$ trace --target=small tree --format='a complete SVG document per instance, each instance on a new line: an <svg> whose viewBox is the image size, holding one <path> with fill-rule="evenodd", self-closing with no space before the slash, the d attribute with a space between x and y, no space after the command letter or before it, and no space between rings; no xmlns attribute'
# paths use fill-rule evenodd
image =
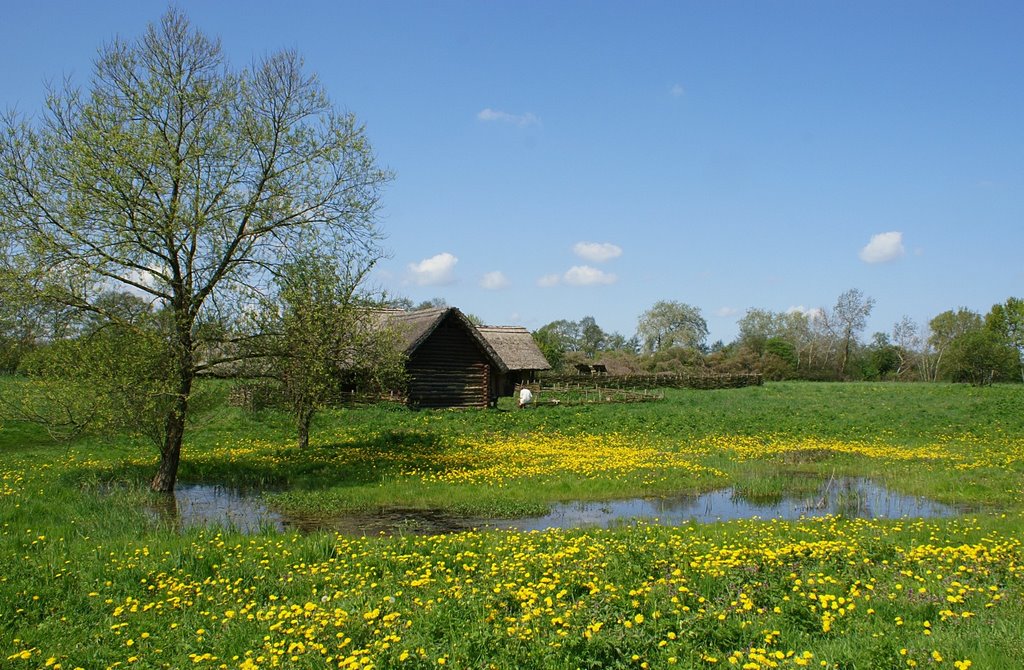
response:
<svg viewBox="0 0 1024 670"><path fill-rule="evenodd" d="M751 307L737 323L739 330L737 341L739 345L747 349L756 355L761 356L765 351L766 342L771 338L779 336L781 328L779 323L783 315L766 310Z"/></svg>
<svg viewBox="0 0 1024 670"><path fill-rule="evenodd" d="M589 358L595 358L598 353L606 349L608 338L608 334L597 324L595 319L591 316L587 316L580 320L579 324L580 336L580 350Z"/></svg>
<svg viewBox="0 0 1024 670"><path fill-rule="evenodd" d="M300 449L308 446L312 419L318 411L338 401L343 391L377 392L400 387L405 364L396 336L386 325L377 310L384 304L361 289L361 285L372 264L357 265L363 259L353 259L353 264L339 267L321 259L309 257L285 265L277 280L278 290L275 300L268 305L265 318L255 341L263 351L267 374L278 382L286 405L295 418Z"/></svg>
<svg viewBox="0 0 1024 670"><path fill-rule="evenodd" d="M899 348L892 343L886 333L877 332L872 336L872 341L867 353L864 377L871 378L877 376L884 381L890 373L898 373L901 359Z"/></svg>
<svg viewBox="0 0 1024 670"><path fill-rule="evenodd" d="M771 379L783 379L793 374L797 367L797 357L796 350L792 343L780 337L773 337L764 342L764 355L762 359L762 372Z"/></svg>
<svg viewBox="0 0 1024 670"><path fill-rule="evenodd" d="M553 370L561 370L567 353L563 342L555 331L547 328L541 328L532 333L533 339Z"/></svg>
<svg viewBox="0 0 1024 670"><path fill-rule="evenodd" d="M445 308L449 306L447 300L441 297L434 297L430 299L422 301L414 306L410 306L409 309L414 310L423 310L430 309Z"/></svg>

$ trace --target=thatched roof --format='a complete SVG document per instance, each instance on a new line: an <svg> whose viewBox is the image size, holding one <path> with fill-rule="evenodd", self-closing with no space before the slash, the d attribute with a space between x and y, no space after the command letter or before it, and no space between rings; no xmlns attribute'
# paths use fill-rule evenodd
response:
<svg viewBox="0 0 1024 670"><path fill-rule="evenodd" d="M494 350L510 371L535 370L547 370L551 368L530 333L526 328L514 326L478 326L477 329Z"/></svg>
<svg viewBox="0 0 1024 670"><path fill-rule="evenodd" d="M508 372L508 367L489 342L466 316L454 306L413 311L387 310L380 312L382 320L396 331L404 352L408 355L415 351L446 318L450 317L460 322L498 368L503 372Z"/></svg>

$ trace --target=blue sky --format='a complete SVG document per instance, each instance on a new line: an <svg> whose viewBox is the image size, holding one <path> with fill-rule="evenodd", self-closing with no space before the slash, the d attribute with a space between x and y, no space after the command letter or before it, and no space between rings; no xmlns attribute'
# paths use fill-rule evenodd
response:
<svg viewBox="0 0 1024 670"><path fill-rule="evenodd" d="M603 328L632 335L639 315L659 300L679 300L701 308L714 339L732 340L738 319L751 306L774 310L828 307L847 289L858 288L877 301L867 332L886 331L904 314L922 323L943 310L963 306L982 312L1024 288L1024 2L535 2L178 2L200 29L221 38L234 66L282 48L298 48L338 105L362 119L380 162L397 174L385 193L380 222L390 254L374 278L386 290L419 301L437 296L492 323L540 326L553 320L593 316ZM166 10L165 2L42 2L7 3L0 31L0 106L31 113L41 108L46 82L68 76L87 84L96 49L115 34L133 39Z"/></svg>

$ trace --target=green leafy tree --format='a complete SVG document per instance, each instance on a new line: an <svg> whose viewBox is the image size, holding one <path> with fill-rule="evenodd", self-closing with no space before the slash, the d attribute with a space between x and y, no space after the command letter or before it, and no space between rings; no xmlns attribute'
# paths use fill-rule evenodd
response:
<svg viewBox="0 0 1024 670"><path fill-rule="evenodd" d="M80 324L81 316L63 305L38 296L34 285L18 270L27 265L22 254L10 247L6 249L0 246L0 372L12 373L17 370L22 359L42 344L75 335Z"/></svg>
<svg viewBox="0 0 1024 670"><path fill-rule="evenodd" d="M602 329L593 316L587 316L578 321L571 321L562 319L551 322L534 331L534 339L553 369L558 369L569 362L566 355L576 353L583 355L573 357L575 362L583 362L599 358L601 354L608 352L628 352L635 353L639 350L636 338L626 338L618 332L609 333Z"/></svg>
<svg viewBox="0 0 1024 670"><path fill-rule="evenodd" d="M245 69L231 69L218 41L198 32L181 12L172 8L137 41L114 40L99 50L87 91L68 86L51 94L41 115L30 121L11 113L2 120L0 143L0 247L4 254L3 268L50 301L84 313L105 313L97 299L109 288L138 291L167 313L169 330L165 339L166 383L173 391L163 417L160 462L150 487L163 492L174 490L194 379L217 362L219 328L204 328L207 323L231 323L268 292L276 267L312 251L326 258L341 258L374 247L378 236L374 224L380 189L390 175L377 167L364 131L351 114L337 112L315 75L305 72L301 58L293 51L272 53Z"/></svg>
<svg viewBox="0 0 1024 670"><path fill-rule="evenodd" d="M594 358L600 352L605 350L608 342L608 335L596 322L592 316L587 316L582 319L578 325L580 333L580 343L579 350L583 352L588 358Z"/></svg>
<svg viewBox="0 0 1024 670"><path fill-rule="evenodd" d="M627 354L637 354L640 349L639 339L635 336L628 338L618 332L607 333L604 342L603 352L621 352Z"/></svg>
<svg viewBox="0 0 1024 670"><path fill-rule="evenodd" d="M867 351L865 377L885 379L891 374L896 374L899 369L901 361L899 348L892 343L886 333L877 332L872 336L872 341Z"/></svg>
<svg viewBox="0 0 1024 670"><path fill-rule="evenodd" d="M756 308L750 308L746 313L737 323L739 329L737 343L759 356L765 352L765 345L768 340L780 336L781 330L781 320L782 314Z"/></svg>
<svg viewBox="0 0 1024 670"><path fill-rule="evenodd" d="M308 447L312 420L317 412L337 401L344 390L375 392L399 387L403 376L404 362L396 335L386 327L377 310L383 303L360 288L373 263L358 264L364 259L353 259L356 265L342 266L314 257L285 264L277 280L278 293L268 306L266 319L259 329L260 335L254 340L262 350L269 375L279 383L284 401L296 420L299 448Z"/></svg>
<svg viewBox="0 0 1024 670"><path fill-rule="evenodd" d="M80 336L53 341L40 346L25 356L19 369L26 378L20 383L5 388L4 407L16 417L42 424L56 438L68 439L84 433L101 434L127 433L147 437L159 446L163 435L165 415L174 399L174 388L168 381L171 364L166 343L168 330L157 313L136 314L132 324L110 320L102 323L94 318Z"/></svg>
<svg viewBox="0 0 1024 670"><path fill-rule="evenodd" d="M738 321L739 332L736 342L741 348L762 359L774 358L762 361L764 366L771 369L770 377L778 379L792 376L805 361L805 353L812 343L808 316L800 311L779 312L752 308Z"/></svg>
<svg viewBox="0 0 1024 670"><path fill-rule="evenodd" d="M567 353L563 342L554 330L543 327L532 333L533 339L553 370L560 370L564 364L566 353Z"/></svg>
<svg viewBox="0 0 1024 670"><path fill-rule="evenodd" d="M436 297L422 301L409 309L414 310L423 310L430 309L445 308L449 306L447 300L441 297Z"/></svg>
<svg viewBox="0 0 1024 670"><path fill-rule="evenodd" d="M534 331L533 338L553 370L559 370L567 364L567 354L580 351L581 341L581 333L579 323L562 319L551 322Z"/></svg>
<svg viewBox="0 0 1024 670"><path fill-rule="evenodd" d="M771 377L775 379L783 379L791 375L797 369L797 356L795 347L792 343L781 337L772 337L765 341L764 348L765 367L771 369Z"/></svg>
<svg viewBox="0 0 1024 670"><path fill-rule="evenodd" d="M1005 340L996 332L988 328L976 328L957 337L949 346L946 359L946 366L953 381L967 382L976 386L989 385L996 379L1004 376L1016 367L1016 352L1006 344Z"/></svg>
<svg viewBox="0 0 1024 670"><path fill-rule="evenodd" d="M703 348L708 334L707 324L699 309L684 303L673 301L659 301L640 316L637 333L642 343L643 351L648 354L677 347L689 348L699 350Z"/></svg>
<svg viewBox="0 0 1024 670"><path fill-rule="evenodd" d="M582 334L579 322L562 319L550 323L542 327L540 330L550 333L558 342L564 352L575 352L581 350Z"/></svg>
<svg viewBox="0 0 1024 670"><path fill-rule="evenodd" d="M1024 300L1014 297L1010 297L1005 302L994 305L985 319L988 327L1004 338L1006 342L1016 350L1018 357L1018 365L1021 378L1024 382Z"/></svg>
<svg viewBox="0 0 1024 670"><path fill-rule="evenodd" d="M931 349L931 358L932 380L936 380L940 375L945 375L948 379L954 376L959 365L955 362L951 363L946 360L950 348L957 339L971 332L977 331L983 327L983 322L980 315L968 309L962 307L955 310L948 310L937 315L930 320L928 344Z"/></svg>

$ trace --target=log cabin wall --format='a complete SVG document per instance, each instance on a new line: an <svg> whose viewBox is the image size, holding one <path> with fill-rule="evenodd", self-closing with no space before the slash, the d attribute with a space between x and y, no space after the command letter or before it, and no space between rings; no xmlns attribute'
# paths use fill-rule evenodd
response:
<svg viewBox="0 0 1024 670"><path fill-rule="evenodd" d="M478 343L454 317L448 316L410 356L406 366L409 374L408 397L410 405L422 407L486 407L489 400L491 365L489 359Z"/></svg>

